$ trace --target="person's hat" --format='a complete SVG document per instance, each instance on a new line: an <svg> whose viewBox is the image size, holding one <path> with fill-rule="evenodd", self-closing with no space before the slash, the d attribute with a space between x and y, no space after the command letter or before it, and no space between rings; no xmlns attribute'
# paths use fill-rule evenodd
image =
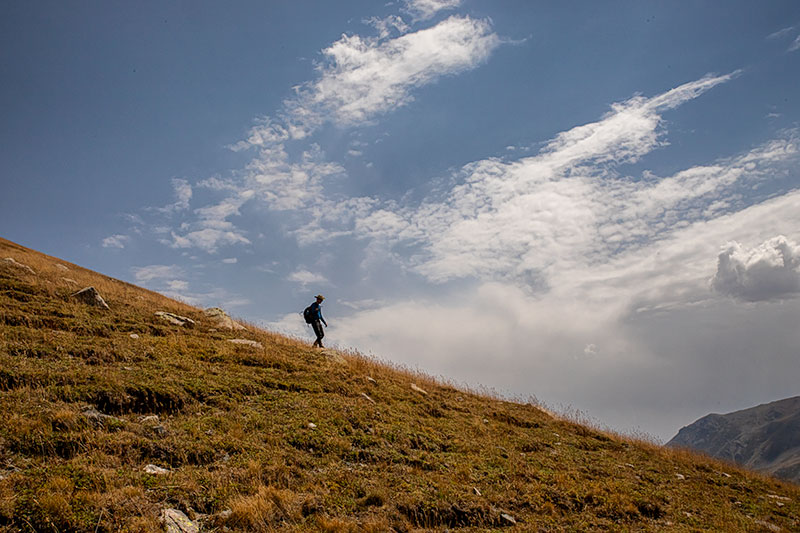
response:
<svg viewBox="0 0 800 533"><path fill-rule="evenodd" d="M324 296L321 295L321 294L317 294L315 298L320 300L324 300Z"/></svg>

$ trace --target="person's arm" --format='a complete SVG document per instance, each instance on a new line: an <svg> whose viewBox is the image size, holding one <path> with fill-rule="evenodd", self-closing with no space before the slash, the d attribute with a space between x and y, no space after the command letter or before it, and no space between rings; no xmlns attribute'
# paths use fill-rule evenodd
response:
<svg viewBox="0 0 800 533"><path fill-rule="evenodd" d="M322 317L321 306L317 306L317 310L318 318L327 328L328 326L328 325L323 316Z"/></svg>

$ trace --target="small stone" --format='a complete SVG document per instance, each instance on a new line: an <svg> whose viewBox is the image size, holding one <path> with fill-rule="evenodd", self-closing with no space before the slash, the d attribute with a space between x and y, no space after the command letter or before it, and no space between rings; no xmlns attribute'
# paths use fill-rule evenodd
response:
<svg viewBox="0 0 800 533"><path fill-rule="evenodd" d="M370 382L376 385L378 384L376 380L370 376L369 376L365 379Z"/></svg>
<svg viewBox="0 0 800 533"><path fill-rule="evenodd" d="M95 288L90 286L72 294L71 296L88 305L102 308L108 310L109 307L103 298Z"/></svg>
<svg viewBox="0 0 800 533"><path fill-rule="evenodd" d="M376 403L372 398L365 393L362 392L361 395L363 397L371 403Z"/></svg>
<svg viewBox="0 0 800 533"><path fill-rule="evenodd" d="M176 509L163 509L161 516L161 520L165 527L167 533L199 533L200 529L197 523L189 519L183 512Z"/></svg>
<svg viewBox="0 0 800 533"><path fill-rule="evenodd" d="M25 270L31 274L36 275L35 271L30 267L22 263L17 262L14 258L7 257L3 260L10 265L20 269Z"/></svg>
<svg viewBox="0 0 800 533"><path fill-rule="evenodd" d="M510 514L506 513L501 513L500 517L507 523L511 525L515 525L518 523L517 522Z"/></svg>
<svg viewBox="0 0 800 533"><path fill-rule="evenodd" d="M776 532L776 533L782 531L781 527L775 524L761 520L754 520L755 523L769 530L769 531Z"/></svg>
<svg viewBox="0 0 800 533"><path fill-rule="evenodd" d="M259 342L247 339L236 339L228 339L228 343L229 342L237 344L252 346L250 347L262 349L263 345Z"/></svg>
<svg viewBox="0 0 800 533"><path fill-rule="evenodd" d="M774 494L768 494L767 497L771 499L781 500L786 501L791 501L791 498Z"/></svg>
<svg viewBox="0 0 800 533"><path fill-rule="evenodd" d="M727 473L723 472L716 472L720 475L727 478L731 478L731 475Z"/></svg>
<svg viewBox="0 0 800 533"><path fill-rule="evenodd" d="M69 278L64 277L60 278L66 283L74 285L78 285L77 281L74 281L76 280Z"/></svg>
<svg viewBox="0 0 800 533"><path fill-rule="evenodd" d="M54 266L59 269L65 271L69 271L70 269L66 266L62 264L58 263Z"/></svg>
<svg viewBox="0 0 800 533"><path fill-rule="evenodd" d="M227 520L232 514L232 510L230 509L226 509L217 514L220 519Z"/></svg>
<svg viewBox="0 0 800 533"><path fill-rule="evenodd" d="M140 419L140 423L145 424L159 424L160 420L158 416L159 415L148 415L150 416L145 416Z"/></svg>
<svg viewBox="0 0 800 533"><path fill-rule="evenodd" d="M481 492L480 491L477 487L473 487L473 493L477 496L482 496Z"/></svg>
<svg viewBox="0 0 800 533"><path fill-rule="evenodd" d="M162 436L166 434L167 430L163 425L159 424L151 427L152 431L156 433L157 435Z"/></svg>
<svg viewBox="0 0 800 533"><path fill-rule="evenodd" d="M484 424L488 424L489 422L489 420L485 418L484 417L483 422Z"/></svg>
<svg viewBox="0 0 800 533"><path fill-rule="evenodd" d="M128 336L133 339L139 339L139 335L135 333L132 333Z"/></svg>
<svg viewBox="0 0 800 533"><path fill-rule="evenodd" d="M312 422L311 421L308 425L309 430L310 429L314 429L317 428L317 425Z"/></svg>
<svg viewBox="0 0 800 533"><path fill-rule="evenodd" d="M155 315L164 320L174 325L182 326L191 328L195 326L195 321L189 318L177 315L172 313L161 311L156 311Z"/></svg>
<svg viewBox="0 0 800 533"><path fill-rule="evenodd" d="M429 393L415 384L416 383L411 383L410 388L411 386L411 389L424 395L426 395Z"/></svg>
<svg viewBox="0 0 800 533"><path fill-rule="evenodd" d="M103 428L108 423L122 423L122 420L116 417L99 412L93 407L86 407L82 412L83 416L94 426L97 428Z"/></svg>
<svg viewBox="0 0 800 533"><path fill-rule="evenodd" d="M679 473L675 473L676 477L678 480L684 480L686 479L685 476Z"/></svg>
<svg viewBox="0 0 800 533"><path fill-rule="evenodd" d="M170 474L171 472L170 470L151 464L149 464L144 467L144 472L150 474L157 475L161 475Z"/></svg>

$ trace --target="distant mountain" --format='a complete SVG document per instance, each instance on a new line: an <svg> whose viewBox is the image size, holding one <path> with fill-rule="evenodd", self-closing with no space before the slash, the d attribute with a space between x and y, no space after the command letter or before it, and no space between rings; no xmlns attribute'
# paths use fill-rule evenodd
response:
<svg viewBox="0 0 800 533"><path fill-rule="evenodd" d="M773 476L800 483L800 396L798 396L723 415L710 414L683 428L679 432L667 445L671 447L687 447Z"/></svg>

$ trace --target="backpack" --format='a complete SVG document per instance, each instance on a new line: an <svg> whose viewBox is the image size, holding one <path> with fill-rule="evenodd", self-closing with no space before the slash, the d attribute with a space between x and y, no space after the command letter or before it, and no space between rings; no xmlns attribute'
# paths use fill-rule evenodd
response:
<svg viewBox="0 0 800 533"><path fill-rule="evenodd" d="M309 324L313 323L314 319L316 318L313 311L311 306L306 307L303 312L303 317L306 323Z"/></svg>

